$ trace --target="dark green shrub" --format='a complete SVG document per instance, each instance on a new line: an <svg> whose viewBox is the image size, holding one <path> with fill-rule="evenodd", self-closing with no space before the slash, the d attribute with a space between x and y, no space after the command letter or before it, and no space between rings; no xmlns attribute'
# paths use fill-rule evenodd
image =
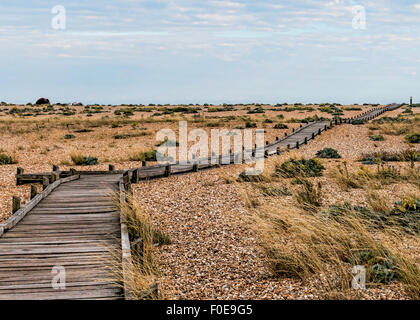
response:
<svg viewBox="0 0 420 320"><path fill-rule="evenodd" d="M384 141L385 139L385 137L381 135L372 135L371 137L370 135L370 140L373 141Z"/></svg>
<svg viewBox="0 0 420 320"><path fill-rule="evenodd" d="M65 134L63 138L67 140L68 139L73 139L76 137L72 134L66 134L66 136Z"/></svg>
<svg viewBox="0 0 420 320"><path fill-rule="evenodd" d="M319 158L336 159L342 158L341 157L338 152L338 151L332 148L325 148L325 149L317 151L316 156Z"/></svg>
<svg viewBox="0 0 420 320"><path fill-rule="evenodd" d="M280 123L278 123L272 128L277 129L287 129L289 128L286 124Z"/></svg>
<svg viewBox="0 0 420 320"><path fill-rule="evenodd" d="M249 121L246 121L245 123L245 127L248 128L257 128L257 123Z"/></svg>
<svg viewBox="0 0 420 320"><path fill-rule="evenodd" d="M6 155L8 154L0 153L0 165L4 165L15 164L16 162L13 158L13 157Z"/></svg>
<svg viewBox="0 0 420 320"><path fill-rule="evenodd" d="M98 158L89 156L84 156L80 153L76 152L72 152L70 155L70 156L72 160L75 165L94 165L98 164Z"/></svg>
<svg viewBox="0 0 420 320"><path fill-rule="evenodd" d="M407 135L405 138L407 142L412 143L420 143L420 133L414 133Z"/></svg>
<svg viewBox="0 0 420 320"><path fill-rule="evenodd" d="M294 159L291 159L285 162L280 165L276 165L275 170L275 174L283 176L288 178L299 177L316 177L321 176L325 168L317 158L307 160L303 158L298 160Z"/></svg>

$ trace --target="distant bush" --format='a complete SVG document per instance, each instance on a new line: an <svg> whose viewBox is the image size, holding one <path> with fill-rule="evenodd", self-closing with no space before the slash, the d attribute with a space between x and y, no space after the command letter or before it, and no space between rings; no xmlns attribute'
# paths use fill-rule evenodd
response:
<svg viewBox="0 0 420 320"><path fill-rule="evenodd" d="M280 123L278 123L272 128L277 129L287 129L289 128L286 124Z"/></svg>
<svg viewBox="0 0 420 320"><path fill-rule="evenodd" d="M322 150L319 150L316 154L317 157L320 158L337 159L341 158L341 157L338 152L338 151L332 148L326 148Z"/></svg>
<svg viewBox="0 0 420 320"><path fill-rule="evenodd" d="M67 140L69 139L73 139L76 137L72 134L66 134L66 136L65 134L63 138Z"/></svg>
<svg viewBox="0 0 420 320"><path fill-rule="evenodd" d="M412 143L420 143L420 133L414 133L407 135L405 138L407 142Z"/></svg>
<svg viewBox="0 0 420 320"><path fill-rule="evenodd" d="M74 131L77 133L86 133L93 132L93 130L89 129L79 129Z"/></svg>
<svg viewBox="0 0 420 320"><path fill-rule="evenodd" d="M354 120L353 119L352 124L357 125L362 125L367 123L367 120L363 120L357 119L358 120Z"/></svg>
<svg viewBox="0 0 420 320"><path fill-rule="evenodd" d="M385 137L381 135L372 135L371 137L370 135L370 140L373 141L384 141L385 139Z"/></svg>
<svg viewBox="0 0 420 320"><path fill-rule="evenodd" d="M16 163L15 159L12 159L14 158L4 153L0 153L0 165L5 165L14 164Z"/></svg>
<svg viewBox="0 0 420 320"><path fill-rule="evenodd" d="M275 170L275 174L283 176L287 178L302 177L317 177L321 176L325 168L317 158L307 160L302 158L298 160L294 159L291 159L285 162L280 165L276 165Z"/></svg>
<svg viewBox="0 0 420 320"><path fill-rule="evenodd" d="M245 127L248 128L257 128L257 124L256 122L246 121L245 123Z"/></svg>
<svg viewBox="0 0 420 320"><path fill-rule="evenodd" d="M157 161L157 152L158 151L150 149L152 150L140 151L134 152L130 154L128 160L131 161Z"/></svg>

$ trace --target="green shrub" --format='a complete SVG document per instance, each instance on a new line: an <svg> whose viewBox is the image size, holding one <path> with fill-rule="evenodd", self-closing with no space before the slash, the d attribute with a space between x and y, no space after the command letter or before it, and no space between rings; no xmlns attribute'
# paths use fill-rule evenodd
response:
<svg viewBox="0 0 420 320"><path fill-rule="evenodd" d="M291 159L285 162L280 165L276 165L275 170L275 174L283 176L288 178L301 177L317 177L321 176L325 168L317 158L307 160L302 158L298 160L294 159Z"/></svg>
<svg viewBox="0 0 420 320"><path fill-rule="evenodd" d="M287 129L289 128L286 124L280 123L278 123L272 128L277 129Z"/></svg>
<svg viewBox="0 0 420 320"><path fill-rule="evenodd" d="M420 143L420 133L414 133L407 135L405 138L407 142L412 143Z"/></svg>
<svg viewBox="0 0 420 320"><path fill-rule="evenodd" d="M245 123L245 127L248 128L257 128L257 123L249 121L246 121Z"/></svg>
<svg viewBox="0 0 420 320"><path fill-rule="evenodd" d="M4 153L0 153L0 165L5 165L14 164L17 162L13 159L14 158Z"/></svg>
<svg viewBox="0 0 420 320"><path fill-rule="evenodd" d="M89 156L84 156L80 153L76 152L72 152L70 155L72 162L76 165L94 165L98 164L98 158Z"/></svg>
<svg viewBox="0 0 420 320"><path fill-rule="evenodd" d="M65 134L63 138L67 140L68 139L73 139L76 137L72 134L66 134L66 136Z"/></svg>
<svg viewBox="0 0 420 320"><path fill-rule="evenodd" d="M370 140L373 141L384 141L385 139L385 137L381 135L372 135L371 137L370 135Z"/></svg>
<svg viewBox="0 0 420 320"><path fill-rule="evenodd" d="M157 151L155 150L149 150L145 151L135 152L130 155L128 160L131 161L157 161Z"/></svg>
<svg viewBox="0 0 420 320"><path fill-rule="evenodd" d="M324 148L323 150L319 150L316 154L317 157L320 158L334 159L338 159L341 158L341 157L338 152L338 151L332 148Z"/></svg>

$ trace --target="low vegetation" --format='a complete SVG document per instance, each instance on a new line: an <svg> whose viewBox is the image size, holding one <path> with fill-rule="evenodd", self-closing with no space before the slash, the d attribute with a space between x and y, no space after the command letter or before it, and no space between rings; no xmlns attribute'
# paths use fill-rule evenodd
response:
<svg viewBox="0 0 420 320"><path fill-rule="evenodd" d="M333 159L337 159L341 158L341 157L338 152L338 151L332 148L324 148L324 149L317 151L316 156L319 158Z"/></svg>
<svg viewBox="0 0 420 320"><path fill-rule="evenodd" d="M315 158L307 160L303 158L299 159L292 159L291 159L281 164L276 164L275 169L275 175L280 176L287 178L304 177L316 177L321 176L325 168L321 163L319 159Z"/></svg>
<svg viewBox="0 0 420 320"><path fill-rule="evenodd" d="M89 156L85 156L80 152L71 152L70 155L71 161L72 159L73 164L82 166L95 165L99 163L98 160L98 158Z"/></svg>
<svg viewBox="0 0 420 320"><path fill-rule="evenodd" d="M5 153L0 153L0 165L4 165L15 164L17 162L12 156L8 155Z"/></svg>

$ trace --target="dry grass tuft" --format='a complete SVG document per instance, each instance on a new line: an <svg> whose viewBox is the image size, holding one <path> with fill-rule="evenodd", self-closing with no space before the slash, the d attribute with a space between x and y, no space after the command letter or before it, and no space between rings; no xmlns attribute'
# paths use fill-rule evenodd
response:
<svg viewBox="0 0 420 320"><path fill-rule="evenodd" d="M131 254L131 260L127 264L132 266L128 269L125 279L121 269L121 252L114 253L115 259L111 262L112 267L111 270L114 274L115 278L119 279L119 283L125 286L132 295L134 299L140 300L149 299L147 300L164 299L164 292L159 288L158 292L152 289L157 285L160 274L158 262L154 258L154 249L156 246L170 244L171 240L167 235L154 228L150 216L138 202L133 200L132 196L127 196L127 203L121 203L116 199L123 219L127 226L132 247Z"/></svg>
<svg viewBox="0 0 420 320"><path fill-rule="evenodd" d="M315 284L322 298L329 299L355 299L360 298L360 291L353 290L350 283L353 277L352 268L357 265L365 265L367 272L367 281L369 286L374 286L378 283L388 283L397 279L405 285L408 294L414 298L419 297L419 291L420 271L418 266L396 246L378 240L377 233L381 232L388 239L394 239L398 234L392 229L377 229L375 222L360 218L360 214L351 206L343 206L344 213L338 216L321 210L315 206L300 206L304 209L297 208L283 199L282 203L268 204L257 207L249 206L251 210L251 224L257 235L260 243L266 254L268 264L273 274L280 277L284 276L298 278ZM301 197L302 190L297 190L294 195L297 200ZM306 204L306 193L313 189L303 186L306 190L304 199ZM396 239L395 244L400 240Z"/></svg>

